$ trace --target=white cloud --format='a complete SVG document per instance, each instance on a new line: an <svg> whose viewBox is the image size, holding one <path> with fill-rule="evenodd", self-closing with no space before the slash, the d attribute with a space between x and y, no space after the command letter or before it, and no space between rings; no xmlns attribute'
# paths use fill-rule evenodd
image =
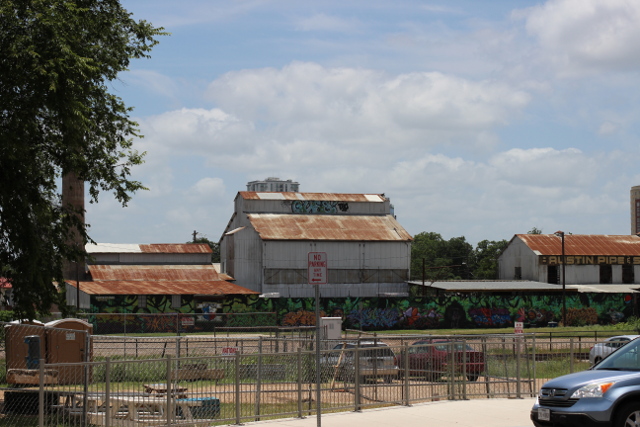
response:
<svg viewBox="0 0 640 427"><path fill-rule="evenodd" d="M471 81L439 73L413 73L390 76L371 70L348 68L327 68L314 63L295 62L280 69L269 68L228 73L212 83L209 88L209 96L222 109L233 116L250 123L278 144L287 145L306 140L311 145L327 144L333 147L388 147L391 142L398 148L405 146L411 149L418 146L425 150L441 144L461 141L463 134L469 145L477 143L475 135L504 125L530 102L527 93L493 81Z"/></svg>
<svg viewBox="0 0 640 427"><path fill-rule="evenodd" d="M514 15L526 18L526 30L533 36L537 38L544 55L548 55L550 59L563 74L580 74L586 70L635 70L640 64L640 45L637 41L640 37L640 2L625 0L550 0L545 3L523 11L519 11Z"/></svg>
<svg viewBox="0 0 640 427"><path fill-rule="evenodd" d="M218 178L208 178L210 177L199 180L191 189L190 192L193 197L209 199L209 198L213 199L224 195L225 189L224 183L222 179Z"/></svg>

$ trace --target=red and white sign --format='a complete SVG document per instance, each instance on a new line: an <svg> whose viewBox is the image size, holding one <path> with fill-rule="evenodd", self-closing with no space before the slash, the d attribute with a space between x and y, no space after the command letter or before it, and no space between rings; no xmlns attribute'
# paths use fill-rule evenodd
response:
<svg viewBox="0 0 640 427"><path fill-rule="evenodd" d="M308 283L312 285L320 285L327 284L327 256L326 252L308 252Z"/></svg>
<svg viewBox="0 0 640 427"><path fill-rule="evenodd" d="M235 347L223 347L222 350L222 354L225 355L235 355L237 352L237 348Z"/></svg>
<svg viewBox="0 0 640 427"><path fill-rule="evenodd" d="M514 322L514 333L517 334L523 334L524 325L523 322Z"/></svg>
<svg viewBox="0 0 640 427"><path fill-rule="evenodd" d="M181 319L181 325L184 327L194 326L195 325L195 321L194 317L190 316L181 316L180 321Z"/></svg>

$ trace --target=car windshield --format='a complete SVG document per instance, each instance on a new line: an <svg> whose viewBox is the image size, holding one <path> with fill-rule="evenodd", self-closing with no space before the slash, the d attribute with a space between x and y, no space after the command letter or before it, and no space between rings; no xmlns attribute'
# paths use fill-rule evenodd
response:
<svg viewBox="0 0 640 427"><path fill-rule="evenodd" d="M618 349L593 368L595 370L615 370L640 371L640 340L636 339Z"/></svg>
<svg viewBox="0 0 640 427"><path fill-rule="evenodd" d="M449 343L443 344L445 343L436 345L436 349L440 351L451 351L453 347L454 351L457 351L461 352L464 351L473 351L473 348L469 346L462 343L454 343L456 344Z"/></svg>
<svg viewBox="0 0 640 427"><path fill-rule="evenodd" d="M391 358L395 357L395 355L389 346L377 346L374 344L363 344L358 347L360 348L359 353L361 357L370 358L374 357L377 358L383 357L387 358ZM334 350L344 350L344 352L347 357L351 357L357 346L355 345L347 344L344 349L342 344L341 344L334 347ZM333 352L329 355L335 357L339 356L339 353Z"/></svg>

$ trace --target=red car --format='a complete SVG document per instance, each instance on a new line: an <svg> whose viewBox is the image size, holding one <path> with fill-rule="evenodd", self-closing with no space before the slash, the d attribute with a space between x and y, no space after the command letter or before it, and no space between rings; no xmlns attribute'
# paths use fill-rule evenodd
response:
<svg viewBox="0 0 640 427"><path fill-rule="evenodd" d="M484 354L463 342L443 339L434 339L416 341L408 348L408 356L403 351L396 357L400 375L418 376L423 377L430 381L436 381L445 375L449 375L453 372L459 375L465 374L470 381L476 381L486 368ZM408 369L405 369L405 361L408 357Z"/></svg>

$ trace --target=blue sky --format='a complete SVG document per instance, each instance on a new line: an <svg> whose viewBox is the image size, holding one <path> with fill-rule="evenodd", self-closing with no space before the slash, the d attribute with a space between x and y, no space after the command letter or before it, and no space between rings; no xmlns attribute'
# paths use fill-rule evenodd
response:
<svg viewBox="0 0 640 427"><path fill-rule="evenodd" d="M232 214L234 197L249 181L273 177L298 181L303 192L384 193L390 198L399 221L412 235L424 231L438 232L446 239L463 235L470 241L507 239L536 227L549 234L559 229L576 234L630 234L629 187L640 184L638 132L639 128L640 2L622 0L478 1L308 1L124 0L123 5L136 17L164 27L172 35L161 38L150 59L136 60L110 88L130 106L145 138L135 142L136 149L147 152L145 164L133 170L133 178L142 181L150 190L137 193L126 209L119 206L110 195L102 194L99 203L86 207L91 238L102 243L172 243L189 241L194 230L217 242Z"/></svg>

